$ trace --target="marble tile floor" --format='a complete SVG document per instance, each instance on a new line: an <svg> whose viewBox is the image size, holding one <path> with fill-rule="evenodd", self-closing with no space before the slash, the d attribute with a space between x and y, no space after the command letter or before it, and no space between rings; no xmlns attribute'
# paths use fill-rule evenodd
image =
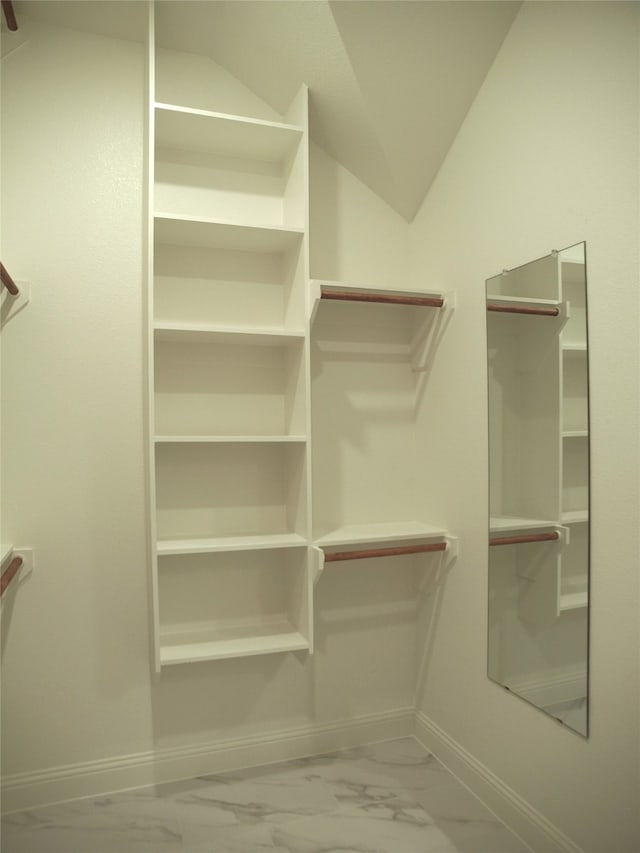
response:
<svg viewBox="0 0 640 853"><path fill-rule="evenodd" d="M0 853L224 853L527 853L528 849L412 737L246 770L237 771L5 815L2 821Z"/></svg>

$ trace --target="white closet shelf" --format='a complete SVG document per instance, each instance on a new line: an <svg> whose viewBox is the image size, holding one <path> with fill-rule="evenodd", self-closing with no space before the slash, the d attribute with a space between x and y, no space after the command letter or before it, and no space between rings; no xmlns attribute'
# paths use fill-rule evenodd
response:
<svg viewBox="0 0 640 853"><path fill-rule="evenodd" d="M563 439L587 438L589 434L587 429L579 429L577 430L563 430L562 435Z"/></svg>
<svg viewBox="0 0 640 853"><path fill-rule="evenodd" d="M558 608L560 612L588 607L588 594L586 590L581 592L563 593L559 596Z"/></svg>
<svg viewBox="0 0 640 853"><path fill-rule="evenodd" d="M154 215L155 242L159 244L259 252L283 252L302 240L304 232L303 228L288 228L277 225L250 225L158 212Z"/></svg>
<svg viewBox="0 0 640 853"><path fill-rule="evenodd" d="M240 443L251 444L276 443L305 443L307 439L305 435L239 435L156 435L153 441L158 444L163 443L232 443L236 444Z"/></svg>
<svg viewBox="0 0 640 853"><path fill-rule="evenodd" d="M160 664L164 665L185 663L309 649L309 641L288 622L284 620L269 623L261 622L254 625L241 624L236 627L227 625L220 627L213 625L206 627L187 627L177 630L161 631L160 652Z"/></svg>
<svg viewBox="0 0 640 853"><path fill-rule="evenodd" d="M526 297L518 297L502 295L495 295L487 294L487 302L499 304L520 306L545 307L560 307L563 303L559 300L534 298Z"/></svg>
<svg viewBox="0 0 640 853"><path fill-rule="evenodd" d="M560 522L552 520L510 516L490 517L490 533L523 532L533 530L544 530L555 529L560 526Z"/></svg>
<svg viewBox="0 0 640 853"><path fill-rule="evenodd" d="M297 343L304 340L305 334L303 330L287 330L283 328L243 327L227 327L199 324L156 322L154 326L154 338L158 341L183 342L200 342L234 344L244 345L249 344L281 346L290 343Z"/></svg>
<svg viewBox="0 0 640 853"><path fill-rule="evenodd" d="M161 540L157 542L157 552L159 556L213 553L220 553L236 551L269 550L275 549L305 547L307 543L306 538L294 533L281 534L221 537L192 539L173 539Z"/></svg>
<svg viewBox="0 0 640 853"><path fill-rule="evenodd" d="M562 524L583 523L588 522L589 518L588 510L578 510L566 511L562 513Z"/></svg>
<svg viewBox="0 0 640 853"><path fill-rule="evenodd" d="M449 533L446 529L418 522L397 522L373 524L343 525L315 539L313 544L323 549L336 546L386 542L433 541L443 540Z"/></svg>
<svg viewBox="0 0 640 853"><path fill-rule="evenodd" d="M586 355L587 351L587 346L585 342L576 342L562 341L562 353L568 356L577 355Z"/></svg>
<svg viewBox="0 0 640 853"><path fill-rule="evenodd" d="M304 132L301 126L249 118L235 115L188 108L157 102L155 108L156 147L161 147L207 153L233 158L240 158L277 163L283 161L299 142Z"/></svg>

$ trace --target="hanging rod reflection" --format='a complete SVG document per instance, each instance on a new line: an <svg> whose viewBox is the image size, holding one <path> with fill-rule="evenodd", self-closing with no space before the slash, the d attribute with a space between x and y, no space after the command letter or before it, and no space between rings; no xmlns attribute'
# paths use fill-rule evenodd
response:
<svg viewBox="0 0 640 853"><path fill-rule="evenodd" d="M6 269L3 264L0 263L0 278L3 285L4 285L11 295L18 296L20 292L17 286Z"/></svg>
<svg viewBox="0 0 640 853"><path fill-rule="evenodd" d="M447 542L433 543L391 547L383 548L375 548L329 553L325 553L324 562L331 562L402 555L443 551L447 549Z"/></svg>
<svg viewBox="0 0 640 853"><path fill-rule="evenodd" d="M427 307L443 307L445 299L441 297L413 296L401 294L385 293L377 293L354 291L339 291L323 288L321 288L321 299L328 299L350 301L356 301L372 303L392 304L418 306Z"/></svg>
<svg viewBox="0 0 640 853"><path fill-rule="evenodd" d="M487 303L487 311L491 312L508 313L545 316L558 316L560 312L559 307L539 307L517 306L493 303Z"/></svg>
<svg viewBox="0 0 640 853"><path fill-rule="evenodd" d="M18 27L13 7L13 3L9 0L2 0L1 4L4 14L8 29L11 31L16 31Z"/></svg>
<svg viewBox="0 0 640 853"><path fill-rule="evenodd" d="M555 532L535 533L516 536L490 538L489 545L492 546L530 543L548 541L554 541L559 540L560 536L556 530Z"/></svg>
<svg viewBox="0 0 640 853"><path fill-rule="evenodd" d="M0 581L0 597L4 595L5 591L14 577L22 566L23 564L23 557L16 556L11 561L6 569L2 574Z"/></svg>

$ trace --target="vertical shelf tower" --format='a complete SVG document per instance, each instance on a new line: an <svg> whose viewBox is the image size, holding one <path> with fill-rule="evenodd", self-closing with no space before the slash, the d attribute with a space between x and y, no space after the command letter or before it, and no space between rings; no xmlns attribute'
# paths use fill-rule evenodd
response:
<svg viewBox="0 0 640 853"><path fill-rule="evenodd" d="M308 414L309 354L306 334L308 259L308 127L306 90L302 88L287 115L278 120L199 108L198 93L215 89L201 67L199 86L189 85L192 71L184 56L157 47L153 7L150 24L150 151L149 400L155 662L157 672L163 665L312 648L311 590L308 554L309 505Z"/></svg>

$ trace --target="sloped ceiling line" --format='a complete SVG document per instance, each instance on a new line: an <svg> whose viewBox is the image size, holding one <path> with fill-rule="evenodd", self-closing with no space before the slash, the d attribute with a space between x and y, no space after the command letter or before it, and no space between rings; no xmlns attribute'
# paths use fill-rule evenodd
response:
<svg viewBox="0 0 640 853"><path fill-rule="evenodd" d="M282 115L303 82L311 92L311 133L313 140L409 222L413 219L459 130L522 3L509 0L160 0L156 6L165 23L162 47L208 56L229 72L271 108ZM59 25L121 38L145 40L147 0L113 0L109 2L53 0L16 0L16 14Z"/></svg>

